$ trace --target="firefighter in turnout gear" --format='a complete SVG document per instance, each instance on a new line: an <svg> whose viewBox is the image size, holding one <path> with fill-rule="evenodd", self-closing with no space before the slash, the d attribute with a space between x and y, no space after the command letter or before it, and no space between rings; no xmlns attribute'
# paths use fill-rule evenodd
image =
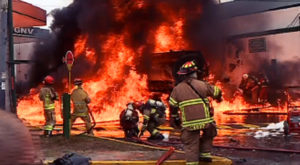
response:
<svg viewBox="0 0 300 165"><path fill-rule="evenodd" d="M131 102L127 104L127 108L122 111L120 115L120 124L124 132L126 138L138 137L139 130L138 126L139 118L138 113L136 109L137 107L135 103Z"/></svg>
<svg viewBox="0 0 300 165"><path fill-rule="evenodd" d="M72 114L71 117L71 125L73 125L73 124L77 118L81 118L85 123L87 132L88 134L93 135L93 133L91 121L89 114L89 109L88 105L91 101L87 93L82 87L82 83L83 83L81 79L75 79L74 82L74 84L78 87L72 91L71 96L71 101L72 99L74 109Z"/></svg>
<svg viewBox="0 0 300 165"><path fill-rule="evenodd" d="M178 121L178 110L180 110L181 127L182 127L181 139L183 143L186 156L187 165L198 165L200 161L212 162L211 153L213 139L217 134L216 126L214 120L212 110L208 98L209 96L218 101L222 101L222 95L221 91L218 87L211 85L206 82L197 79L197 73L198 69L194 61L188 61L181 67L177 74L184 76L184 80L174 87L173 91L171 93L169 101L171 108L171 117L174 119L171 121ZM202 136L199 135L202 130L203 132Z"/></svg>
<svg viewBox="0 0 300 165"><path fill-rule="evenodd" d="M247 101L254 104L258 103L258 95L259 90L258 81L256 77L252 75L248 74L243 74L241 82L239 86L239 88L243 91L243 95L246 101Z"/></svg>
<svg viewBox="0 0 300 165"><path fill-rule="evenodd" d="M39 96L40 100L43 102L44 110L44 114L46 122L45 121L44 131L44 135L49 136L53 135L52 134L53 129L56 123L55 106L55 100L58 100L58 95L55 91L53 87L52 87L54 83L54 79L53 77L48 75L48 76L45 77L43 81L44 87L41 88Z"/></svg>
<svg viewBox="0 0 300 165"><path fill-rule="evenodd" d="M160 140L164 139L164 137L159 131L157 128L159 126L165 123L166 119L166 117L165 113L166 107L163 102L162 102L158 96L155 96L151 99L150 99L144 104L139 108L142 114L144 119L142 129L141 127L141 132L139 136L139 137L143 136L145 130L150 131L148 132L152 135L147 139L150 140Z"/></svg>
<svg viewBox="0 0 300 165"><path fill-rule="evenodd" d="M269 81L267 77L264 73L259 73L258 83L259 87L258 103L263 104L267 103L268 101L269 84Z"/></svg>

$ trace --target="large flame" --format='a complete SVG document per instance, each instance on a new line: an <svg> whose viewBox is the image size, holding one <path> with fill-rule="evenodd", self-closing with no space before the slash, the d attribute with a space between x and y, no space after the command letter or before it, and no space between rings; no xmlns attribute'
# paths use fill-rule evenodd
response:
<svg viewBox="0 0 300 165"><path fill-rule="evenodd" d="M103 38L101 44L101 63L97 63L96 60L98 55L93 47L89 47L88 42L89 36L84 34L78 37L74 45L75 60L82 56L89 61L90 65L97 65L101 66L91 77L85 78L83 87L90 96L92 101L90 107L97 121L118 120L119 114L125 107L128 102L136 100L147 100L151 93L147 87L147 75L139 74L136 70L136 66L135 61L141 57L143 46L137 49L130 48L126 42L128 35L125 29L123 33L115 34L109 34L99 37ZM174 13L174 10L168 10L168 4L162 4L160 7L164 15L168 17L167 21L162 23L151 31L153 35L148 38L154 38L154 52L163 52L171 50L188 50L190 48L184 37L183 30L185 22L183 15L187 14L185 10L181 10L177 13ZM37 87L28 95L18 100L18 116L33 125L44 123L43 108L42 104L38 97L38 92L41 87ZM225 100L221 103L214 103L217 114L226 110L238 110L252 107L244 102L241 97L237 97L234 101L227 101ZM117 0L112 0L115 5L116 20L122 20L126 14L131 12L125 8L121 8ZM143 0L132 1L134 8L143 8L144 4ZM220 123L225 121L221 115L216 115L217 121ZM61 107L59 103L56 104L56 113L60 114ZM238 122L242 122L244 118L234 117ZM61 122L61 116L57 115L58 122ZM80 61L76 61L75 65L80 65ZM198 13L202 13L202 8L199 8ZM167 100L168 95L164 95L164 100Z"/></svg>

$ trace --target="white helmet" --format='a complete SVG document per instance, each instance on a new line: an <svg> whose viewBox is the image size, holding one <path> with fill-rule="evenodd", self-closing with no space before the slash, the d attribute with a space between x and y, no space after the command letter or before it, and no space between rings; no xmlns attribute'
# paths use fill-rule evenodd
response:
<svg viewBox="0 0 300 165"><path fill-rule="evenodd" d="M243 74L242 78L245 80L248 79L249 75L247 74Z"/></svg>

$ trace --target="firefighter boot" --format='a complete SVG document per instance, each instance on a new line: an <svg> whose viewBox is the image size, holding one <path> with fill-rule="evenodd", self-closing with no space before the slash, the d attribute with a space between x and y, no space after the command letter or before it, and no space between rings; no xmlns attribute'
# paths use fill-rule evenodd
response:
<svg viewBox="0 0 300 165"><path fill-rule="evenodd" d="M89 130L91 131L87 131L89 132L86 134L91 135L93 136L94 135L93 130Z"/></svg>
<svg viewBox="0 0 300 165"><path fill-rule="evenodd" d="M211 153L200 153L199 161L208 162L212 162L212 158Z"/></svg>
<svg viewBox="0 0 300 165"><path fill-rule="evenodd" d="M127 138L138 137L138 133L136 132L134 128L133 128L129 130L128 131L126 138L127 136Z"/></svg>
<svg viewBox="0 0 300 165"><path fill-rule="evenodd" d="M45 136L48 137L52 136L52 131L50 130L45 130L44 133Z"/></svg>
<svg viewBox="0 0 300 165"><path fill-rule="evenodd" d="M150 140L163 140L164 138L164 136L162 134L158 133L154 135L152 135L147 139Z"/></svg>

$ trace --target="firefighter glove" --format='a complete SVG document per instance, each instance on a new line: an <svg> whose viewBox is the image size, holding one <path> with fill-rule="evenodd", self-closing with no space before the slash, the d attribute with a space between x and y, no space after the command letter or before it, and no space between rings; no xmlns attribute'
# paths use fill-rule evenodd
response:
<svg viewBox="0 0 300 165"><path fill-rule="evenodd" d="M171 126L174 128L180 128L181 126L181 121L179 117L178 116L176 117L172 117L172 118L171 122L172 120Z"/></svg>
<svg viewBox="0 0 300 165"><path fill-rule="evenodd" d="M143 136L144 133L147 127L147 125L143 125L141 129L141 131L139 137Z"/></svg>

